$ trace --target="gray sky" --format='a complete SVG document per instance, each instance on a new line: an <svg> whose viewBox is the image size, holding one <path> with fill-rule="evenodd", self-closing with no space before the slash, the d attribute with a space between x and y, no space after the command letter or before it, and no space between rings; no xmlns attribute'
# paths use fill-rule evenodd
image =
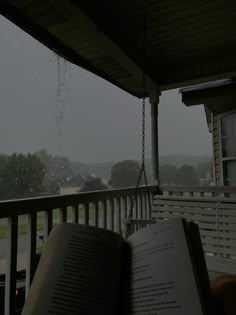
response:
<svg viewBox="0 0 236 315"><path fill-rule="evenodd" d="M0 60L0 152L4 153L21 152L32 152L44 148L53 154L66 154L70 159L85 162L97 162L113 160L132 159L140 158L141 126L141 101L131 96L103 80L81 69L62 60L49 50L12 24L0 15L0 37L1 41ZM211 154L211 139L207 127L203 106L188 108L182 104L177 90L164 93L161 98L159 115L160 119L159 125L160 149L161 155L170 154L185 154L200 155ZM150 157L150 107L147 100L147 157Z"/></svg>

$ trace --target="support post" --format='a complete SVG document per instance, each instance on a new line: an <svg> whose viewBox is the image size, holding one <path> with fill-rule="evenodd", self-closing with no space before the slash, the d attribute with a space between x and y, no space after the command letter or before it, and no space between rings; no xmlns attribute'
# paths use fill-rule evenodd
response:
<svg viewBox="0 0 236 315"><path fill-rule="evenodd" d="M151 130L152 156L152 160L153 176L156 184L160 186L159 169L159 156L158 135L158 112L159 98L160 94L158 90L154 90L150 95L149 101L151 105Z"/></svg>

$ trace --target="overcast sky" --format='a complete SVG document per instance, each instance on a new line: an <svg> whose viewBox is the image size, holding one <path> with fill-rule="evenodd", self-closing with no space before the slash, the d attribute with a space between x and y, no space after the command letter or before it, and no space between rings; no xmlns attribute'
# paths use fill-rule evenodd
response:
<svg viewBox="0 0 236 315"><path fill-rule="evenodd" d="M0 57L0 153L25 152L33 152L42 148L53 154L66 154L70 159L88 163L96 162L127 159L136 159L140 157L141 127L141 101L131 96L100 78L64 61L4 18L0 16L0 38L1 42ZM204 155L211 154L211 139L208 130L203 105L189 108L181 103L181 98L177 90L163 93L160 104L159 115L159 138L161 155L170 154L181 154ZM147 100L147 157L150 157L150 107Z"/></svg>

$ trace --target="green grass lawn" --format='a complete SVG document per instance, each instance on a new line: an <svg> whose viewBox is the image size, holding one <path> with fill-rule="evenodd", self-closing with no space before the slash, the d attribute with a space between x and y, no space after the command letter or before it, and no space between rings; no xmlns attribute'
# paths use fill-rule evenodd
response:
<svg viewBox="0 0 236 315"><path fill-rule="evenodd" d="M22 235L27 234L28 230L28 224L27 215L22 215L18 217L18 235ZM3 239L7 237L7 219L4 219L0 220L0 239ZM44 212L38 212L37 215L37 230L38 232L42 232L44 227ZM54 209L53 212L53 226L59 223L60 221L60 214L59 209ZM72 222L72 208L68 207L67 212L67 222ZM81 217L81 211L79 211L79 217Z"/></svg>
<svg viewBox="0 0 236 315"><path fill-rule="evenodd" d="M20 215L18 219L18 235L22 235L27 234L28 230L27 215ZM7 220L5 219L1 220L0 221L0 239L3 239L7 237ZM39 212L37 215L37 230L38 232L43 231L44 224L43 223L44 218L44 214L43 212ZM55 209L54 211L53 209L53 223L55 223L55 224L59 222L59 209ZM69 212L68 210L68 219L70 219L72 215L71 209Z"/></svg>
<svg viewBox="0 0 236 315"><path fill-rule="evenodd" d="M18 235L22 235L27 234L28 230L28 220L27 215L22 215L18 217ZM37 232L42 232L44 228L44 212L38 212L37 215ZM4 219L0 220L0 239L3 239L7 237L7 219ZM60 214L59 209L54 209L53 212L53 226L59 223L60 221ZM89 212L89 224L93 224L94 212L94 208L95 207L91 206ZM68 206L67 213L67 222L72 222L72 208ZM79 219L80 223L83 218L83 208L79 208ZM100 222L102 218L102 214L100 211L99 216L99 220Z"/></svg>
<svg viewBox="0 0 236 315"><path fill-rule="evenodd" d="M22 235L27 234L28 228L28 227L27 223L22 223L24 224L19 224L18 229L18 235ZM7 237L7 224L1 223L0 226L0 239L3 239ZM38 225L37 223L37 231L42 231L43 229L43 223L39 223Z"/></svg>

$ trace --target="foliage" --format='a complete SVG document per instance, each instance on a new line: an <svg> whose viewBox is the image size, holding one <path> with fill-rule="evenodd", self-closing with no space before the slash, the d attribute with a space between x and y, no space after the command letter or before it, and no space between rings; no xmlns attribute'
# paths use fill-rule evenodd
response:
<svg viewBox="0 0 236 315"><path fill-rule="evenodd" d="M44 191L45 193L54 195L55 194L59 194L60 190L60 184L57 178L52 178L46 169L45 175L43 181Z"/></svg>
<svg viewBox="0 0 236 315"><path fill-rule="evenodd" d="M85 180L80 174L76 174L78 175L73 176L69 179L67 181L64 185L65 186L74 187L78 187L82 186Z"/></svg>
<svg viewBox="0 0 236 315"><path fill-rule="evenodd" d="M89 164L78 162L71 162L72 171L74 175L79 174L83 176L89 173L99 177L103 178L108 181L111 176L111 172L112 168L115 163L113 162L108 162ZM160 167L167 165L174 166L178 168L184 165L184 164L191 165L195 167L199 164L203 162L209 163L211 157L207 156L177 155L166 155L164 156L160 156ZM152 163L151 159L146 159L145 164L146 164L146 168L148 179L148 181L151 185L152 179Z"/></svg>
<svg viewBox="0 0 236 315"><path fill-rule="evenodd" d="M206 162L202 162L197 165L196 170L197 174L200 180L201 179L212 179L213 177L213 171L212 162L210 161Z"/></svg>
<svg viewBox="0 0 236 315"><path fill-rule="evenodd" d="M137 181L140 171L140 167L138 162L133 160L125 160L117 163L113 165L111 172L111 177L109 183L112 187L116 188L125 187L131 187L136 185Z"/></svg>
<svg viewBox="0 0 236 315"><path fill-rule="evenodd" d="M195 167L197 167L198 164L204 162L209 162L211 158L210 156L204 155L187 155L173 154L171 155L166 155L160 156L159 161L160 159L160 165L169 164L176 166L178 168L179 168L184 165L191 165Z"/></svg>
<svg viewBox="0 0 236 315"><path fill-rule="evenodd" d="M171 185L175 184L177 172L177 167L173 165L169 164L167 164L160 167L160 178L161 184L166 185Z"/></svg>
<svg viewBox="0 0 236 315"><path fill-rule="evenodd" d="M0 161L0 198L2 199L23 197L35 195L39 192L41 192L43 188L44 168L42 164L36 156L32 154L26 154L28 155L14 153L10 156L1 156Z"/></svg>
<svg viewBox="0 0 236 315"><path fill-rule="evenodd" d="M101 190L106 190L108 188L107 186L101 178L97 177L96 177L90 176L92 177L87 178L84 183L81 189L80 188L80 192L96 191Z"/></svg>
<svg viewBox="0 0 236 315"><path fill-rule="evenodd" d="M169 164L165 164L160 166L160 178L161 184L166 185L198 185L200 184L200 180L204 180L204 184L209 184L212 180L213 175L213 171L212 162L210 161L204 161L197 164L196 169L194 166L186 164L181 166L178 169L175 165Z"/></svg>
<svg viewBox="0 0 236 315"><path fill-rule="evenodd" d="M183 165L183 166L179 168L176 174L176 184L179 185L199 185L199 179L197 175L196 171L194 167L190 165Z"/></svg>
<svg viewBox="0 0 236 315"><path fill-rule="evenodd" d="M72 171L71 164L68 158L64 156L53 156L47 153L48 152L44 149L41 150L36 152L35 154L39 159L43 165L45 165L47 171L50 175L51 177L56 178L62 181L71 176L72 176L73 172Z"/></svg>
<svg viewBox="0 0 236 315"><path fill-rule="evenodd" d="M40 150L35 153L41 162L45 167L46 168L44 181L44 185L47 192L52 193L58 193L59 191L60 185L66 182L68 178L72 176L73 172L72 171L71 164L68 158L63 156L53 156L47 153L48 152L44 149Z"/></svg>
<svg viewBox="0 0 236 315"><path fill-rule="evenodd" d="M79 174L84 177L85 176L89 173L90 174L95 174L95 176L100 177L106 180L109 180L112 167L115 164L112 162L103 162L99 163L89 164L78 162L71 161L71 166L73 174Z"/></svg>

